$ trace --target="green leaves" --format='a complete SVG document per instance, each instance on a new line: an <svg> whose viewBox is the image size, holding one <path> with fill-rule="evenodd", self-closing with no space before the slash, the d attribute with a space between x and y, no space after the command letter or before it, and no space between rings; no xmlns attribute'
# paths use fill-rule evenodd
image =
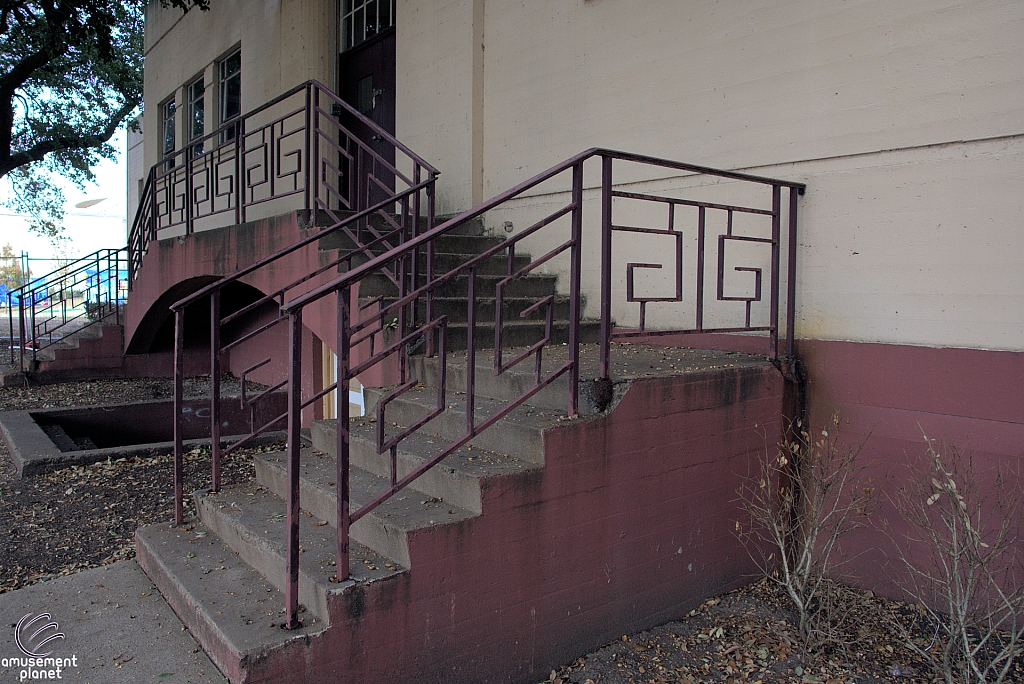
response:
<svg viewBox="0 0 1024 684"><path fill-rule="evenodd" d="M10 178L14 198L5 203L16 212L32 217L30 229L56 241L63 231L64 197L52 180L53 175L66 177L80 187L94 177L90 169L102 159L114 158L115 150L108 142L117 130L135 117L142 103L143 83L144 0L67 0L57 3L34 0L16 0L0 4L0 177ZM208 9L209 0L161 0L161 4L187 11L192 8Z"/></svg>

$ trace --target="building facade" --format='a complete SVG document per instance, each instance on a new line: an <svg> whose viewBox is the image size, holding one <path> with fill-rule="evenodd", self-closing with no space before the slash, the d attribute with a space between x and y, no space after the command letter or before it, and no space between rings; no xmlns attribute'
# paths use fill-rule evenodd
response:
<svg viewBox="0 0 1024 684"><path fill-rule="evenodd" d="M1024 7L1015 1L917 0L906 2L557 0L517 3L504 0L213 0L210 11L182 14L150 2L146 20L145 140L129 186L182 150L208 151L195 143L311 78L321 83L440 171L434 199L437 217L467 211L588 148L604 148L807 185L798 200L799 230L795 251L783 255L779 287L794 296L792 336L807 373L806 398L811 426L821 426L837 411L849 444L859 444L876 480L900 483L908 465L925 452L925 436L970 450L984 468L1019 467L1024 451ZM710 245L704 263L704 232L732 235L734 214L700 209L700 229L679 234L679 262L662 234L637 233L621 244L612 291L631 294L612 301L611 315L619 329L675 329L702 304L694 287L727 244ZM768 302L759 295L769 255L746 243L728 257L753 266L719 272L718 298L703 314L716 328L729 328L746 303L747 322L769 320ZM731 181L686 171L628 167L611 181L619 193L689 194L709 206L742 189ZM539 184L481 216L484 235L517 235L572 196L569 186ZM848 580L896 594L884 569L892 552L878 530L860 532L849 545ZM648 338L659 344L751 351L763 348L766 336L742 333ZM602 280L600 240L584 247L580 275L585 318L597 318ZM174 301L153 287L128 317L127 344L145 332L148 310ZM629 224L656 230L665 217L660 209L634 208L620 195L614 209ZM213 241L235 221L232 214L195 228L195 235L168 230L159 237ZM313 322L308 352L334 363L335 339ZM274 243L273 208L249 217L269 221L263 252L305 233L301 221ZM558 293L567 295L573 264L553 258L542 271L558 277ZM582 194L594 198L601 189L598 162L587 160ZM558 240L536 233L521 243L534 256L558 248ZM601 207L595 202L582 211L583 232L601 223ZM218 258L230 261L248 238L236 231ZM763 236L770 225L737 217L737 229ZM697 220L682 208L669 208L669 224ZM200 145L227 145L232 134L223 132ZM381 138L366 128L368 146Z"/></svg>

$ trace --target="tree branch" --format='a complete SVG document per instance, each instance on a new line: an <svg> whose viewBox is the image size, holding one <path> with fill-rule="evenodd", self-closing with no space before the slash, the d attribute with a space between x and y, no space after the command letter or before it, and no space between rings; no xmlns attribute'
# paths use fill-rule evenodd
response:
<svg viewBox="0 0 1024 684"><path fill-rule="evenodd" d="M125 118L135 110L139 104L138 100L129 100L113 115L105 128L101 132L73 137L61 136L40 140L26 150L9 156L6 160L0 158L0 177L4 176L15 168L27 164L41 161L47 154L77 149L86 149L98 147L110 140Z"/></svg>

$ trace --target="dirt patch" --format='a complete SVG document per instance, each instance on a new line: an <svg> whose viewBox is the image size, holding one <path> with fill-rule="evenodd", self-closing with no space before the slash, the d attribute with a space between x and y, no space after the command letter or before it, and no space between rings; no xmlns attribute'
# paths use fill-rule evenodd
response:
<svg viewBox="0 0 1024 684"><path fill-rule="evenodd" d="M900 684L922 684L933 681L924 662L904 648L890 627L896 619L909 625L916 612L914 607L875 596L871 592L850 590L853 601L849 621L851 645L814 655L802 649L795 625L797 618L778 588L763 581L709 600L690 613L688 618L619 639L551 673L548 682L563 684L645 684L722 682L729 684L874 684L885 682ZM1015 669L1006 682L1024 682L1024 658L1018 658ZM917 634L926 644L933 634Z"/></svg>
<svg viewBox="0 0 1024 684"><path fill-rule="evenodd" d="M173 516L173 461L170 455L148 458L130 458L65 469L44 475L19 480L6 448L0 441L0 536L6 540L0 547L0 593L100 565L134 557L134 531L141 525L169 521ZM172 396L173 388L171 380L114 380L58 384L29 388L0 387L0 410L9 410L119 403ZM222 461L222 476L225 486L253 479L252 455L262 450L278 450L281 446L267 446L234 452ZM187 454L185 462L185 492L209 486L209 451L203 448ZM196 379L188 382L185 394L200 397L208 387L208 380ZM191 509L191 499L186 497L186 505Z"/></svg>
<svg viewBox="0 0 1024 684"><path fill-rule="evenodd" d="M584 684L643 684L722 682L729 684L872 684L880 682L919 684L931 681L924 664L906 651L888 626L891 619L911 620L916 614L914 608L859 591L851 616L851 647L813 655L802 650L795 630L795 617L782 594L762 582L705 602L684 619L633 635L627 635L551 673L549 682ZM49 579L134 556L134 532L137 526L170 520L173 516L172 457L124 459L69 469L27 479L17 479L5 448L0 444L0 533L6 542L0 546L0 593ZM0 387L0 410L125 403L135 400L171 397L171 380L120 380L71 383L24 389ZM253 479L252 454L282 448L278 446L239 451L223 460L223 483L236 484ZM186 455L186 492L209 485L209 453L198 449ZM197 378L188 382L186 394L201 397L209 383ZM1024 658L1019 658L1008 681L1024 682ZM926 644L933 634L919 634Z"/></svg>

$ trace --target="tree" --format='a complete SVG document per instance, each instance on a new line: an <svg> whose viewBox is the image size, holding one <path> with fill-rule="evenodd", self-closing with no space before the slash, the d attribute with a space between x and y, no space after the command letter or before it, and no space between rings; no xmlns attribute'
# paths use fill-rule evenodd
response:
<svg viewBox="0 0 1024 684"><path fill-rule="evenodd" d="M6 243L0 250L0 294L4 294L9 291L17 289L26 283L31 274L24 271L22 265L20 257L16 256L11 245ZM6 300L0 302L3 306L7 304Z"/></svg>
<svg viewBox="0 0 1024 684"><path fill-rule="evenodd" d="M6 204L17 212L31 217L30 229L54 240L61 236L64 213L64 195L51 179L55 173L80 186L94 178L90 168L104 158L113 158L116 150L108 143L118 129L130 121L142 103L144 18L145 0L0 0L0 178L8 177L13 192ZM209 0L161 0L161 5L177 7L185 13L192 8L208 9Z"/></svg>

